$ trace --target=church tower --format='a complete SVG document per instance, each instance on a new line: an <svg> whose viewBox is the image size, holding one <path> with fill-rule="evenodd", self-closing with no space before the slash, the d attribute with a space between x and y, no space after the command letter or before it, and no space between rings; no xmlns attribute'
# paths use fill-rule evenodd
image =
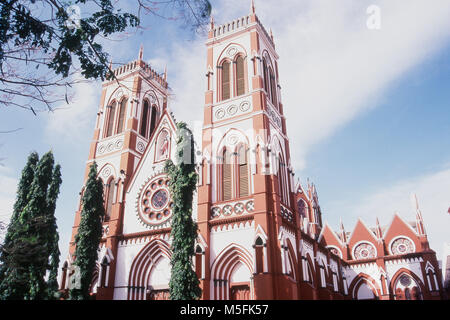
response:
<svg viewBox="0 0 450 320"><path fill-rule="evenodd" d="M93 283L97 289L97 299L113 299L118 246L119 240L123 233L126 188L151 139L155 132L156 126L167 107L168 85L166 81L166 74L161 75L154 71L143 59L143 47L141 46L138 59L113 70L116 78L108 81L103 82L100 104L84 177L85 185L90 167L95 160L98 166L98 174L104 183L104 199L106 215L103 224L103 238L101 244L101 257L100 265L94 272L94 279ZM74 238L77 232L80 221L81 207L81 198L84 191L84 186L80 193L80 204L76 213L70 246L68 264L72 264L75 251ZM63 278L66 279L67 265L63 270ZM63 280L63 289L69 285Z"/></svg>
<svg viewBox="0 0 450 320"><path fill-rule="evenodd" d="M198 222L200 233L200 242L197 251L203 261L209 261L209 265L204 263L199 269L204 299L298 299L297 284L299 271L297 265L298 222L296 218L296 204L288 138L279 82L278 58L272 33L267 31L257 17L253 1L248 15L218 26L211 18L207 47L207 88L205 96L204 121L202 136L202 156L198 194Z"/></svg>

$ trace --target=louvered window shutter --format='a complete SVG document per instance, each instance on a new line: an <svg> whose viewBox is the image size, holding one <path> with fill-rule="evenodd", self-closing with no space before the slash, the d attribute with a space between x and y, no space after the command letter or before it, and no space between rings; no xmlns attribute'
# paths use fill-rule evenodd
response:
<svg viewBox="0 0 450 320"><path fill-rule="evenodd" d="M244 197L249 195L249 180L248 169L247 152L245 147L241 147L239 151L239 191L240 197Z"/></svg>
<svg viewBox="0 0 450 320"><path fill-rule="evenodd" d="M118 127L118 133L124 132L123 131L124 129L125 115L127 100L128 99L123 99L121 103L119 114Z"/></svg>
<svg viewBox="0 0 450 320"><path fill-rule="evenodd" d="M264 76L263 74L264 80L264 88L268 95L269 95L268 84L269 80L268 82L267 65L265 58L263 61L263 72Z"/></svg>
<svg viewBox="0 0 450 320"><path fill-rule="evenodd" d="M236 80L237 96L243 95L245 92L245 87L244 68L244 60L242 56L239 56L236 61L236 75L237 73Z"/></svg>
<svg viewBox="0 0 450 320"><path fill-rule="evenodd" d="M226 100L230 98L230 63L228 62L224 62L222 66L222 100Z"/></svg>
<svg viewBox="0 0 450 320"><path fill-rule="evenodd" d="M154 106L152 106L151 111L151 121L150 126L149 139L152 135L155 128L157 117L157 108Z"/></svg>
<svg viewBox="0 0 450 320"><path fill-rule="evenodd" d="M232 198L232 169L231 158L229 152L225 151L224 153L223 162L223 199L224 201L231 200Z"/></svg>
<svg viewBox="0 0 450 320"><path fill-rule="evenodd" d="M140 132L141 136L147 137L146 134L147 129L148 117L149 108L148 101L145 101L144 103L143 114L141 120L141 128Z"/></svg>
<svg viewBox="0 0 450 320"><path fill-rule="evenodd" d="M277 99L276 86L275 77L272 70L270 70L270 76L271 90L271 94L272 102L277 109L278 109L277 103Z"/></svg>
<svg viewBox="0 0 450 320"><path fill-rule="evenodd" d="M111 216L112 206L113 202L114 190L114 180L112 179L109 184L108 187L107 203L106 210L106 217L108 220Z"/></svg>
<svg viewBox="0 0 450 320"><path fill-rule="evenodd" d="M110 109L109 114L108 123L107 132L106 136L108 137L112 135L113 130L114 126L114 122L116 106L116 102L114 102Z"/></svg>

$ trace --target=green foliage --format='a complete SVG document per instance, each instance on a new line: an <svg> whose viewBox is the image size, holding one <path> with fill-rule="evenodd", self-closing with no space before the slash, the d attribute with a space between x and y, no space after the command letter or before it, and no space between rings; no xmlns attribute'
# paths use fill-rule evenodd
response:
<svg viewBox="0 0 450 320"><path fill-rule="evenodd" d="M54 215L56 207L56 202L58 195L60 191L60 186L62 182L61 175L61 169L60 165L56 165L53 172L52 179L47 197L48 210L49 220L49 239L50 248L49 246L50 256L50 271L47 283L47 297L53 300L58 290L58 283L57 279L59 263L59 259L60 253L58 244L59 240L59 236L57 230L57 226L56 219Z"/></svg>
<svg viewBox="0 0 450 320"><path fill-rule="evenodd" d="M165 1L135 0L135 14L120 11L119 6L130 1L96 0L83 0L61 1L46 0L42 1L10 0L1 0L0 5L0 83L0 105L16 106L31 110L35 114L35 110L42 111L42 107L51 110L57 105L70 100L72 86L86 79L116 79L109 66L109 56L102 46L113 34L123 34L130 28L139 28L141 15L151 15L172 20L181 20L196 30L201 29L207 24L211 9L209 0L171 0Z"/></svg>
<svg viewBox="0 0 450 320"><path fill-rule="evenodd" d="M103 200L103 184L101 179L97 177L97 165L95 162L90 168L90 170L82 200L82 206L81 219L77 234L75 237L75 243L76 247L75 254L75 260L74 264L79 267L81 278L81 289L70 289L70 298L74 300L80 300L89 299L89 290L96 262L98 258L98 250L102 235L102 221L105 214Z"/></svg>
<svg viewBox="0 0 450 320"><path fill-rule="evenodd" d="M0 255L0 299L23 299L27 290L27 284L26 279L22 280L23 274L21 275L11 267L14 262L14 258L10 256L13 250L15 242L19 239L21 235L20 231L19 216L29 200L31 184L34 178L34 174L35 168L39 160L38 154L34 152L29 155L29 156L26 164L22 172L18 187L16 199L14 206L14 210L7 230Z"/></svg>
<svg viewBox="0 0 450 320"><path fill-rule="evenodd" d="M102 50L102 46L94 39L98 36L106 37L115 32L122 32L129 26L136 27L139 23L139 19L132 14L114 12L113 5L110 0L93 1L85 0L75 0L74 5L86 5L93 2L99 8L86 18L80 20L80 28L67 23L70 17L65 6L55 1L51 1L48 8L56 13L51 21L41 18L33 11L30 3L14 0L4 0L0 9L0 49L0 68L9 54L6 44L13 43L17 47L27 47L38 48L45 53L49 53L53 57L47 66L55 71L55 73L67 77L72 66L74 56L78 59L81 65L82 73L86 78L103 79L108 71L106 54Z"/></svg>
<svg viewBox="0 0 450 320"><path fill-rule="evenodd" d="M170 160L167 161L165 166L170 180L170 189L174 205L173 207L172 228L171 232L172 240L171 279L169 284L170 290L170 296L172 300L194 300L201 298L201 290L199 286L199 281L192 265L192 258L195 253L194 251L195 241L197 237L197 226L192 219L192 202L197 180L197 175L195 171L194 154L194 143L192 133L187 127L185 123L179 123L177 126L177 136L176 165Z"/></svg>
<svg viewBox="0 0 450 320"><path fill-rule="evenodd" d="M17 193L17 197L11 222L8 228L6 240L2 248L1 259L2 263L0 283L0 298L11 300L27 299L31 300L52 298L55 292L54 285L45 281L46 272L54 273L54 266L48 261L59 261L59 249L55 248L55 239L58 239L56 220L54 214L61 181L60 165L54 166L54 158L52 152L47 152L38 163L38 155L34 152L29 156L27 164L23 170Z"/></svg>

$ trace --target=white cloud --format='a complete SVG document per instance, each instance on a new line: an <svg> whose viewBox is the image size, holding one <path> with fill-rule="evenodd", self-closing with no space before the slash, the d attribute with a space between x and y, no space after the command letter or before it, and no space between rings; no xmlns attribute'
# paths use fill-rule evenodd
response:
<svg viewBox="0 0 450 320"><path fill-rule="evenodd" d="M98 82L88 82L84 81L73 86L73 89L69 105L65 104L60 105L54 112L49 114L46 129L47 138L54 142L60 143L64 141L77 144L86 143L92 136L100 97L101 90ZM77 80L83 80L80 76Z"/></svg>
<svg viewBox="0 0 450 320"><path fill-rule="evenodd" d="M346 212L344 223L349 231L353 229L353 225L347 225L351 220L354 225L357 217L361 217L368 225L375 225L375 220L378 216L382 225L388 225L391 221L395 212L399 212L400 216L407 221L415 221L415 212L410 200L410 196L413 192L417 195L419 202L419 206L423 217L431 248L438 252L438 259L442 259L441 254L444 242L449 242L450 218L448 211L450 204L450 165L448 167L437 172L401 181L394 185L384 187L380 190L359 199L355 199L351 202L345 202L330 204L334 212Z"/></svg>
<svg viewBox="0 0 450 320"><path fill-rule="evenodd" d="M305 157L312 146L324 139L363 112L375 106L376 100L390 84L432 55L447 41L450 34L450 3L446 0L437 0L432 3L421 0L402 1L382 0L351 0L331 1L327 0L275 1L256 1L256 10L267 30L272 29L280 58L279 62L283 101L285 108L294 166L301 171L305 166ZM181 104L173 104L177 117L181 119L198 119L199 114L185 111L192 106L201 113L199 105L203 105L204 80L203 73L205 66L203 40L177 47L174 54L170 56L169 68L175 71L175 79L169 79ZM250 1L230 0L214 8L216 25L249 13ZM366 10L373 3L381 8L381 30L371 32L366 25L368 17Z"/></svg>

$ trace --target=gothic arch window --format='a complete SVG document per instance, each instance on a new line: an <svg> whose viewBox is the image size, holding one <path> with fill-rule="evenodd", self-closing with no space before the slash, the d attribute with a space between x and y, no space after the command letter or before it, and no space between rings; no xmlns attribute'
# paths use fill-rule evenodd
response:
<svg viewBox="0 0 450 320"><path fill-rule="evenodd" d="M237 166L238 170L239 186L239 196L241 197L245 197L249 195L250 194L249 189L250 186L249 181L249 176L248 155L248 151L246 146L245 145L241 145L238 150L238 162Z"/></svg>
<svg viewBox="0 0 450 320"><path fill-rule="evenodd" d="M153 105L151 108L151 116L150 125L149 138L151 137L155 129L158 115L158 111L156 105Z"/></svg>
<svg viewBox="0 0 450 320"><path fill-rule="evenodd" d="M196 274L199 279L202 279L203 277L203 273L204 265L203 267L204 252L200 245L197 245L195 251L195 268Z"/></svg>
<svg viewBox="0 0 450 320"><path fill-rule="evenodd" d="M286 273L288 276L294 280L298 280L296 279L295 264L296 266L295 260L295 256L293 253L292 247L288 247L287 250L287 259L286 264L287 268Z"/></svg>
<svg viewBox="0 0 450 320"><path fill-rule="evenodd" d="M303 218L307 216L307 205L303 199L300 199L299 201L298 199L297 206L300 217L302 217Z"/></svg>
<svg viewBox="0 0 450 320"><path fill-rule="evenodd" d="M264 244L262 238L258 236L255 242L255 254L256 264L256 268L255 272L258 274L263 272L263 262L264 264L263 258L264 260L263 253Z"/></svg>
<svg viewBox="0 0 450 320"><path fill-rule="evenodd" d="M105 217L105 221L108 221L110 218L111 217L114 194L114 180L112 177L106 185L105 191L106 197L105 201L106 205L105 209L106 213Z"/></svg>
<svg viewBox="0 0 450 320"><path fill-rule="evenodd" d="M244 59L242 55L239 55L235 61L236 65L235 83L236 91L236 96L240 96L244 94L245 94L246 89L245 88L245 78L244 63Z"/></svg>
<svg viewBox="0 0 450 320"><path fill-rule="evenodd" d="M124 130L124 126L126 118L126 114L127 98L125 98L121 100L120 107L118 115L118 123L117 132L118 134L123 132Z"/></svg>
<svg viewBox="0 0 450 320"><path fill-rule="evenodd" d="M107 282L109 263L108 259L105 257L104 257L101 264L101 268L100 279L101 279L100 283L100 287L102 288L107 287L108 282Z"/></svg>
<svg viewBox="0 0 450 320"><path fill-rule="evenodd" d="M312 287L313 285L313 279L312 267L310 261L308 261L307 257L302 256L302 261L303 277L303 281L310 284Z"/></svg>
<svg viewBox="0 0 450 320"><path fill-rule="evenodd" d="M150 109L148 100L144 100L144 104L142 114L141 120L140 135L146 138L147 138L147 134L148 120Z"/></svg>
<svg viewBox="0 0 450 320"><path fill-rule="evenodd" d="M322 288L325 288L326 286L326 276L325 267L323 262L322 261L319 265L320 279L320 283Z"/></svg>
<svg viewBox="0 0 450 320"><path fill-rule="evenodd" d="M269 82L268 71L266 58L264 58L263 61L263 72L264 88L267 94L268 96L269 94Z"/></svg>
<svg viewBox="0 0 450 320"><path fill-rule="evenodd" d="M231 66L230 62L227 60L222 63L221 68L221 100L225 100L230 99L231 95L231 80L230 82L231 74Z"/></svg>
<svg viewBox="0 0 450 320"><path fill-rule="evenodd" d="M418 284L414 278L407 274L403 272L397 279L395 283L395 289L394 291L396 296L396 300L421 300L422 296L419 284Z"/></svg>
<svg viewBox="0 0 450 320"><path fill-rule="evenodd" d="M288 199L287 190L288 190L287 185L287 181L285 174L286 174L285 169L285 164L281 155L278 158L278 176L279 192L281 201L283 204L287 204L287 197Z"/></svg>
<svg viewBox="0 0 450 320"><path fill-rule="evenodd" d="M106 124L107 124L105 137L108 137L112 135L113 133L114 128L114 124L116 109L117 104L115 100L111 105L107 107L107 119Z"/></svg>
<svg viewBox="0 0 450 320"><path fill-rule="evenodd" d="M222 160L223 158L222 169L222 199L223 201L227 201L232 199L232 185L233 181L232 176L232 169L233 167L231 153L226 149L224 149L222 156L223 154Z"/></svg>
<svg viewBox="0 0 450 320"><path fill-rule="evenodd" d="M269 68L270 87L270 92L271 100L273 104L276 108L278 111L277 100L276 81L272 68Z"/></svg>
<svg viewBox="0 0 450 320"><path fill-rule="evenodd" d="M371 285L366 280L362 280L358 287L357 286L356 297L359 300L375 300L376 298L376 296Z"/></svg>
<svg viewBox="0 0 450 320"><path fill-rule="evenodd" d="M337 274L334 272L332 272L333 289L334 292L338 292L339 288L338 287L338 281Z"/></svg>

